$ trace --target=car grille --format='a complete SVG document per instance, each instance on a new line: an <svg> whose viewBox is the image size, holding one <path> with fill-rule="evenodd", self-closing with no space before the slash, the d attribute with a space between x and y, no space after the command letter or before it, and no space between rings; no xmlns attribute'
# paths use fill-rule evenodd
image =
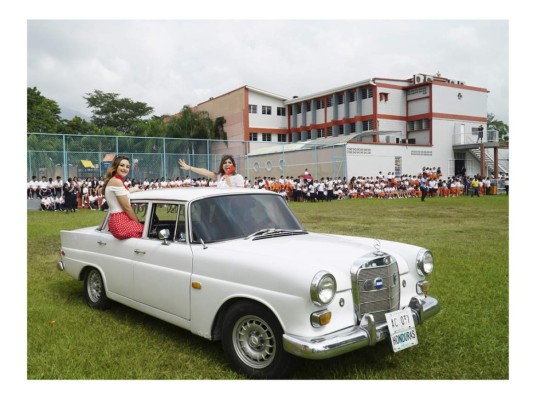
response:
<svg viewBox="0 0 533 400"><path fill-rule="evenodd" d="M372 314L376 322L385 321L385 314L399 309L400 299L400 279L397 262L392 256L382 253L371 253L363 258L357 265L352 267L351 272L352 285L355 309L359 319L365 314Z"/></svg>

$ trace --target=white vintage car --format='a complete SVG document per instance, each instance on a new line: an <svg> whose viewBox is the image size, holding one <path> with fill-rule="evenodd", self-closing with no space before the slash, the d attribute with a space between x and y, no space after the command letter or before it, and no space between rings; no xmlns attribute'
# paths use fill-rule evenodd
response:
<svg viewBox="0 0 533 400"><path fill-rule="evenodd" d="M109 307L112 300L154 316L210 340L220 340L225 354L232 367L239 372L253 378L280 378L288 375L296 358L325 359L388 340L395 352L417 344L416 326L439 312L439 301L427 295L429 283L426 279L433 269L433 258L429 250L411 245L375 239L307 232L302 226L281 196L265 190L243 189L188 188L154 190L132 193L131 202L144 226L143 238L117 240L108 232L106 216L100 226L61 232L61 258L58 262L59 269L84 282L84 296L89 306L101 309Z"/></svg>

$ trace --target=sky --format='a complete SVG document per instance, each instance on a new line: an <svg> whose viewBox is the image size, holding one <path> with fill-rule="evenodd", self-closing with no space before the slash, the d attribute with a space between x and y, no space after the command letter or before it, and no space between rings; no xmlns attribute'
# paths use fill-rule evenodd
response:
<svg viewBox="0 0 533 400"><path fill-rule="evenodd" d="M287 97L307 95L374 77L406 79L417 73L436 74L474 86L488 89L488 111L504 122L509 123L509 21L496 19L416 20L307 19L260 20L242 19L110 20L67 20L27 20L27 86L37 88L43 96L56 101L65 113L70 109L90 117L84 97L96 90L113 93L153 106L155 115L178 113L184 105L194 105L246 85Z"/></svg>

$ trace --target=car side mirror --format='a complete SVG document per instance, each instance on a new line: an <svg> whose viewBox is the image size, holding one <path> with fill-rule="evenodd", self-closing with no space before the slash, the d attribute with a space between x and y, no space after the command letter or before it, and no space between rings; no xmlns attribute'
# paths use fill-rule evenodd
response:
<svg viewBox="0 0 533 400"><path fill-rule="evenodd" d="M158 232L158 238L161 240L163 240L163 245L169 245L168 239L170 235L170 233L169 229L163 229Z"/></svg>

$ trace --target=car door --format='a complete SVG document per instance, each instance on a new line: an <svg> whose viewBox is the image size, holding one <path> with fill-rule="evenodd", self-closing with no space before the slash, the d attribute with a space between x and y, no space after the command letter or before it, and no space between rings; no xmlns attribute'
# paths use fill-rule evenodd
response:
<svg viewBox="0 0 533 400"><path fill-rule="evenodd" d="M189 244L186 239L185 212L185 205L173 202L153 202L146 222L147 226L144 233L145 237L137 240L134 252L134 282L135 300L146 305L188 320L190 319L190 282L192 270L192 253ZM167 240L158 239L158 233L164 229L169 229L170 235Z"/></svg>
<svg viewBox="0 0 533 400"><path fill-rule="evenodd" d="M136 256L135 250L138 246L138 242L144 240L134 238L123 240L116 239L108 230L107 223L109 218L106 218L100 228L100 233L96 239L96 244L94 249L97 262L104 272L106 284L106 290L124 297L131 299L135 298L134 283L134 266L132 261ZM148 203L144 202L140 202L131 205L140 222L144 223L148 207Z"/></svg>

